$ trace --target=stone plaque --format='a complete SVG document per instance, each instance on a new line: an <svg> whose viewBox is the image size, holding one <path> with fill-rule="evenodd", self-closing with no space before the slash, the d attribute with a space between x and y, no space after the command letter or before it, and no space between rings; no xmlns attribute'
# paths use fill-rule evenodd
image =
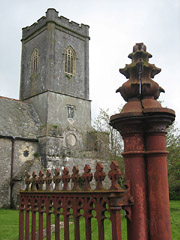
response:
<svg viewBox="0 0 180 240"><path fill-rule="evenodd" d="M77 142L75 135L74 134L70 134L66 137L67 145L71 146L75 146L76 144L76 140Z"/></svg>

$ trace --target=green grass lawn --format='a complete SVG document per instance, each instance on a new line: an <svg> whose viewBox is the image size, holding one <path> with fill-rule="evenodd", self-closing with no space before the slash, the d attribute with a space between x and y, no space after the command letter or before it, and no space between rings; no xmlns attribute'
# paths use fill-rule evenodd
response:
<svg viewBox="0 0 180 240"><path fill-rule="evenodd" d="M171 225L172 239L175 240L180 240L180 201L170 201L170 207L171 221Z"/></svg>
<svg viewBox="0 0 180 240"><path fill-rule="evenodd" d="M109 220L105 220L104 225L105 239L110 240L112 239L112 230L111 221ZM93 217L91 222L92 226L92 239L94 240L98 240L98 227L97 220L94 218ZM126 226L126 220L124 216L122 215L121 225L122 233L122 240L127 239ZM85 240L85 220L81 218L80 225L81 239ZM74 226L72 223L69 228L70 238L72 240L74 240ZM64 229L61 229L60 234L60 239L64 239ZM53 232L52 236L52 240L55 240L55 235Z"/></svg>
<svg viewBox="0 0 180 240"><path fill-rule="evenodd" d="M12 210L0 209L0 240L18 240L18 222L19 214L18 210ZM171 219L171 223L172 239L175 240L179 240L180 238L180 201L170 201ZM111 225L110 221L106 220L105 221L105 236L107 240L111 239ZM92 238L93 240L98 239L97 236L97 224L96 219L92 218ZM127 239L126 234L126 221L124 217L122 215L122 238L123 240ZM80 223L80 228L82 232L82 239L85 239L85 224L83 218ZM73 236L74 226L72 225L74 224L70 225L70 232L71 240L74 239ZM63 237L63 228L61 231L61 237ZM52 240L54 239L54 233L52 236ZM52 222L54 221L52 218Z"/></svg>

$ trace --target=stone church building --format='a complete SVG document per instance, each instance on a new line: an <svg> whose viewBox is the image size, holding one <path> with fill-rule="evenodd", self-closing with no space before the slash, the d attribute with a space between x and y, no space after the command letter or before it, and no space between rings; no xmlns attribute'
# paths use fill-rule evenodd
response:
<svg viewBox="0 0 180 240"><path fill-rule="evenodd" d="M17 202L17 194L23 183L23 179L26 171L30 171L49 168L53 170L57 167L62 170L65 165L71 169L73 165L78 165L81 171L85 163L91 164L92 170L98 160L96 142L97 138L91 134L91 102L89 98L89 26L82 24L80 25L61 16L58 16L58 12L54 9L48 9L46 15L30 26L26 27L22 29L22 48L21 71L20 100L11 99L0 96L0 174L1 178L0 185L0 207L16 206Z"/></svg>

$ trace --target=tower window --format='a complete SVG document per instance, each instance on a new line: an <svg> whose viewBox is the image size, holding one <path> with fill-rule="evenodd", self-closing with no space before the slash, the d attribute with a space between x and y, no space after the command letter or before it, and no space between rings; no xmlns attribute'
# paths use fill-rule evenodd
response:
<svg viewBox="0 0 180 240"><path fill-rule="evenodd" d="M68 117L69 118L73 119L74 118L74 114L75 106L71 105L67 105L67 109Z"/></svg>
<svg viewBox="0 0 180 240"><path fill-rule="evenodd" d="M33 76L37 74L38 72L39 58L39 50L36 48L35 48L32 53L31 58L31 75Z"/></svg>
<svg viewBox="0 0 180 240"><path fill-rule="evenodd" d="M71 46L70 46L66 48L65 53L65 73L66 73L70 75L75 75L75 52Z"/></svg>

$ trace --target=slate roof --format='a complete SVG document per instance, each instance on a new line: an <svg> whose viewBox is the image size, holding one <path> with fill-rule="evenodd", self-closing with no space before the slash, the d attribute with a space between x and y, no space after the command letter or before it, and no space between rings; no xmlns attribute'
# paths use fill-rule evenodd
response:
<svg viewBox="0 0 180 240"><path fill-rule="evenodd" d="M15 137L32 139L36 139L38 134L38 129L40 125L40 121L36 112L31 104L18 100L2 97L0 97L0 135L3 136L11 136Z"/></svg>

